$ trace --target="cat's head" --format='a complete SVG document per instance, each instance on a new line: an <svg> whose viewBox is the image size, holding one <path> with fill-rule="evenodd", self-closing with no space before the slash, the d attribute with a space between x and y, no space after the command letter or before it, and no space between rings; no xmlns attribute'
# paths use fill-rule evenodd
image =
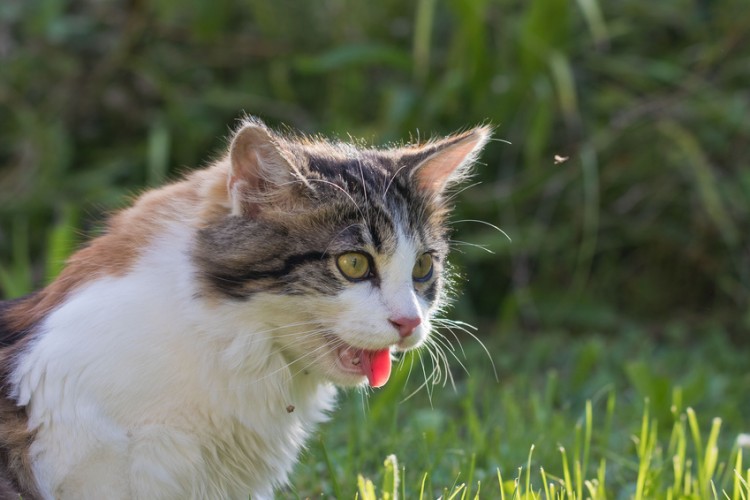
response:
<svg viewBox="0 0 750 500"><path fill-rule="evenodd" d="M428 143L385 149L362 148L358 145L276 133L258 121L249 118L235 134L229 151L225 214L214 218L199 232L195 255L206 292L246 310L249 315L262 315L274 344L298 372L315 373L339 385L358 385L367 380L375 387L384 384L390 372L390 353L395 350L408 350L423 344L431 329L431 318L443 301L448 240L446 218L449 209L446 191L463 177L489 137L489 128L481 127Z"/></svg>

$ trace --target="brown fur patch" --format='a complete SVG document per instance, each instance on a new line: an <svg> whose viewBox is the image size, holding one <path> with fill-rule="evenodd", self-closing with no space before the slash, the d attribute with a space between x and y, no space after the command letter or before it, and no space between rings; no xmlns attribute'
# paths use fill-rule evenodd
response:
<svg viewBox="0 0 750 500"><path fill-rule="evenodd" d="M28 300L19 304L7 319L10 327L15 330L26 330L44 317L64 300L71 291L88 282L103 276L123 276L132 267L143 249L147 247L152 238L163 230L164 225L171 221L186 220L193 225L198 225L199 184L206 176L203 172L185 180L142 195L133 206L120 212L111 218L105 233L71 256L62 272L55 281Z"/></svg>
<svg viewBox="0 0 750 500"><path fill-rule="evenodd" d="M29 431L25 407L18 406L10 396L9 378L18 355L24 348L31 338L29 333L32 326L19 315L19 311L23 311L27 302L34 302L37 296L33 295L13 303L1 311L0 321L5 334L11 333L10 338L19 339L11 345L0 350L0 498L39 498L36 488L30 462L29 447L33 441L34 433Z"/></svg>
<svg viewBox="0 0 750 500"><path fill-rule="evenodd" d="M27 418L25 407L16 406L14 402L7 397L1 397L0 402L0 463L3 467L0 471L0 484L7 483L12 486L16 493L24 498L38 498L30 461L29 447L33 441L34 433L27 430ZM8 498L3 494L0 498ZM4 492L1 487L0 492Z"/></svg>

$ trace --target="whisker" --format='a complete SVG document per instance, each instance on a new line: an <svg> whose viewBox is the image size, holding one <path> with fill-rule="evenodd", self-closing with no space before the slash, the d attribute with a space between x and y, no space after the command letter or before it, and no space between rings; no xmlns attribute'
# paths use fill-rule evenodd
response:
<svg viewBox="0 0 750 500"><path fill-rule="evenodd" d="M414 357L412 354L410 357L409 355L410 363L409 368L406 379L405 385L407 384L410 379L414 365ZM402 357L402 363L403 361L404 357L403 359Z"/></svg>
<svg viewBox="0 0 750 500"><path fill-rule="evenodd" d="M392 176L382 195L382 196L384 200L387 194L387 193L398 174L404 169L408 167L410 165L403 165L397 170L396 171Z"/></svg>
<svg viewBox="0 0 750 500"><path fill-rule="evenodd" d="M362 188L365 200L364 200L366 208L367 207L369 207L368 197L367 196L367 191L364 176L362 164L360 157L357 160L358 169L359 167L360 176L362 184Z"/></svg>
<svg viewBox="0 0 750 500"><path fill-rule="evenodd" d="M271 341L277 339L283 339L308 336L312 336L327 332L327 330L320 327L319 322L315 321L288 324L264 330L251 332L246 336L244 344L247 348L256 344ZM319 328L308 330L296 331L288 333L272 335L267 334L287 328L294 328L308 325L317 325ZM213 338L210 332L205 332L202 337Z"/></svg>
<svg viewBox="0 0 750 500"><path fill-rule="evenodd" d="M331 238L328 244L322 253L323 256L327 255L329 247L335 242L338 237L350 228L354 227L358 225L357 223L352 223L340 231L334 236Z"/></svg>
<svg viewBox="0 0 750 500"><path fill-rule="evenodd" d="M292 377L298 375L306 370L310 367L324 358L328 354L333 352L337 349L345 344L345 342L337 338L336 341L332 343L327 343L317 347L311 351L308 352L293 361L293 363L296 363L303 359L308 357L313 354L325 348L330 347L330 349L326 350L322 355L314 359L292 374Z"/></svg>
<svg viewBox="0 0 750 500"><path fill-rule="evenodd" d="M319 182L330 185L338 189L345 194L354 205L361 216L363 220L367 220L361 208L354 199L345 189L338 185L330 181L323 179L308 179L314 182Z"/></svg>
<svg viewBox="0 0 750 500"><path fill-rule="evenodd" d="M473 338L482 348L486 354L491 364L496 381L500 381L495 364L489 350L481 339L470 330L478 330L474 326L464 322L444 319L432 320L437 324L447 324L464 332Z"/></svg>
<svg viewBox="0 0 750 500"><path fill-rule="evenodd" d="M420 350L420 363L425 383L424 387L425 387L428 397L429 403L431 408L433 407L432 398L432 387L428 384L428 380L434 377L434 372L431 373L429 379L425 369L425 365L422 359L421 352ZM428 354L432 355L431 354L428 349Z"/></svg>
<svg viewBox="0 0 750 500"><path fill-rule="evenodd" d="M436 363L439 367L436 383L441 384L444 388L450 380L453 389L455 390L455 385L448 361L447 356L444 351L444 347L440 345L437 337L433 337L431 340L431 345L435 348Z"/></svg>
<svg viewBox="0 0 750 500"><path fill-rule="evenodd" d="M425 377L425 381L421 384L413 391L399 402L403 403L409 400L423 389L427 389L428 398L432 407L431 393L429 389L429 383L433 376L428 377L424 369L424 364L422 358L422 352L421 350L417 352L420 359L420 365L422 368L423 373Z"/></svg>
<svg viewBox="0 0 750 500"><path fill-rule="evenodd" d="M451 201L458 197L460 194L467 190L482 184L482 183L483 182L479 181L467 185L458 190L451 192L449 196L445 200Z"/></svg>
<svg viewBox="0 0 750 500"><path fill-rule="evenodd" d="M494 255L496 253L485 246L480 244L472 243L459 240L450 240L451 245L452 244L459 244L473 247L478 248L490 254Z"/></svg>
<svg viewBox="0 0 750 500"><path fill-rule="evenodd" d="M472 222L482 224L490 227L494 229L499 232L508 239L509 242L512 242L512 240L506 232L500 228L495 225L488 222L474 219L464 219L462 220L451 221L450 224L454 224L466 222Z"/></svg>
<svg viewBox="0 0 750 500"><path fill-rule="evenodd" d="M440 373L441 377L439 381L444 388L449 382L453 389L456 390L455 383L448 358L448 357L445 351L446 347L440 343L440 338L436 336L433 339L433 343L438 361L441 365Z"/></svg>
<svg viewBox="0 0 750 500"><path fill-rule="evenodd" d="M462 356L466 359L466 354L463 345L455 332L450 324L444 324L440 321L436 322L433 318L433 321L439 329L444 329L448 331L452 335L462 352ZM442 332L436 330L436 333L442 335ZM453 345L451 342L451 346Z"/></svg>
<svg viewBox="0 0 750 500"><path fill-rule="evenodd" d="M296 363L306 358L313 356L321 350L325 350L322 356L320 356L304 366L295 372L289 374L291 378L293 378L301 373L321 359L327 354L334 351L345 342L338 340L332 344L326 343L321 345L299 357L292 362ZM290 364L287 364L271 372L266 374L262 377L253 381L255 382L259 382L282 371L290 368ZM281 350L276 350L273 354L280 354ZM320 332L325 332L328 330L320 330ZM326 349L330 346L330 350Z"/></svg>
<svg viewBox="0 0 750 500"><path fill-rule="evenodd" d="M468 369L456 354L450 341L444 337L440 336L435 337L436 342L439 342L443 344L444 349L446 349L461 367L466 374L470 376ZM451 383L455 390L455 385L451 373ZM450 373L447 362L447 356L446 359L446 369L448 369L448 373ZM443 351L444 356L446 351ZM447 343L448 345L444 344Z"/></svg>

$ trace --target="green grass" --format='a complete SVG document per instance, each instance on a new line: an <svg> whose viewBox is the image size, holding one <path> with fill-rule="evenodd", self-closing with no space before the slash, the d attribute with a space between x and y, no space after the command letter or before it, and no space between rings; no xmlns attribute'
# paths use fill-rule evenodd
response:
<svg viewBox="0 0 750 500"><path fill-rule="evenodd" d="M686 348L678 338L656 343L633 332L614 337L599 335L574 336L552 331L524 343L524 336L511 333L497 339L485 339L498 367L498 381L493 378L491 364L482 349L465 339L466 360L458 353L469 372L463 372L454 360L456 386L423 388L404 401L423 381L421 370L415 366L408 381L409 357L384 388L368 394L356 391L345 394L337 411L310 446L291 479L292 486L277 497L389 498L394 489L404 498L518 498L641 498L748 498L748 451L737 448L736 437L745 431L749 406L745 396L750 388L750 380L745 371L745 356L719 334Z"/></svg>

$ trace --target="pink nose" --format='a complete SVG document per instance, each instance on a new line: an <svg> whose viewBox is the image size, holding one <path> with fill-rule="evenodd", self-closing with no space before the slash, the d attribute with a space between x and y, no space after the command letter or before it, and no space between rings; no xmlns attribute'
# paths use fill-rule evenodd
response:
<svg viewBox="0 0 750 500"><path fill-rule="evenodd" d="M390 322L399 332L400 337L405 338L412 334L416 327L421 323L421 319L418 317L398 317L389 319Z"/></svg>

